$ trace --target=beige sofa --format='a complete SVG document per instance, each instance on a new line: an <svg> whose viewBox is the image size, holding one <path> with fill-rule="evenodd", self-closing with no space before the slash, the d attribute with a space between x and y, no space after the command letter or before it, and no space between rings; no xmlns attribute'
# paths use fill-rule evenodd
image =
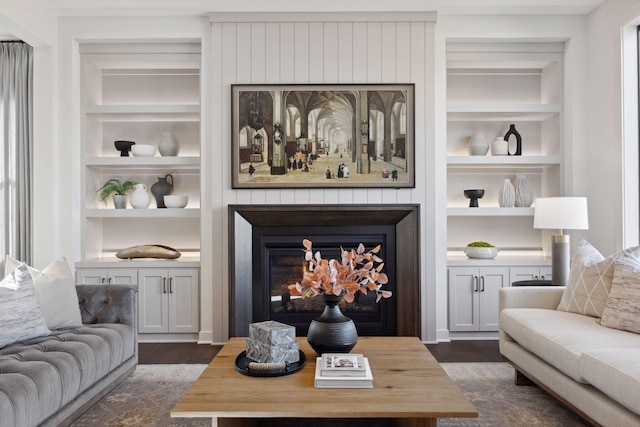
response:
<svg viewBox="0 0 640 427"><path fill-rule="evenodd" d="M594 425L622 427L627 426L640 426L640 334L600 326L597 318L563 311L556 310L564 292L565 287L511 287L500 289L500 351L503 357L516 368L516 382L521 384L530 379Z"/></svg>

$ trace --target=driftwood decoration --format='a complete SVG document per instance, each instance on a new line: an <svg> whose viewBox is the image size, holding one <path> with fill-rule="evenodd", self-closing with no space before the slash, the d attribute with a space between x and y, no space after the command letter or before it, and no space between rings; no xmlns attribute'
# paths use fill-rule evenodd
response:
<svg viewBox="0 0 640 427"><path fill-rule="evenodd" d="M181 257L181 253L175 249L164 245L139 245L123 249L116 253L116 257L122 259L145 258L174 259Z"/></svg>

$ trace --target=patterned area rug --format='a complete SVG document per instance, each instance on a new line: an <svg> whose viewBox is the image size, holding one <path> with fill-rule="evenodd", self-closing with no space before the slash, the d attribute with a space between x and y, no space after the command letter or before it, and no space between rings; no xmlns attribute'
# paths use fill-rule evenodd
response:
<svg viewBox="0 0 640 427"><path fill-rule="evenodd" d="M442 363L441 365L479 412L479 417L475 419L438 419L438 427L487 427L491 426L500 427L508 426L513 427L529 427L533 426L560 427L590 426L587 423L537 386L515 386L514 381L514 368L506 363Z"/></svg>
<svg viewBox="0 0 640 427"><path fill-rule="evenodd" d="M442 419L438 421L438 427L484 427L557 426L568 427L589 425L536 386L517 386L513 385L514 369L506 363L443 363L442 366L481 414L478 419ZM71 427L164 426L211 426L211 421L203 419L170 418L169 411L204 369L207 365L139 365L133 374L74 423Z"/></svg>

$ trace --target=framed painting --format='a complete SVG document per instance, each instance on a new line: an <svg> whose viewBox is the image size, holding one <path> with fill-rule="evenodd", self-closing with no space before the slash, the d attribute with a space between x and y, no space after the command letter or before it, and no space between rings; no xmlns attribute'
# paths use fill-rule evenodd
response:
<svg viewBox="0 0 640 427"><path fill-rule="evenodd" d="M259 85L232 85L232 188L411 188L415 187L414 84L331 84L275 85L263 84Z"/></svg>

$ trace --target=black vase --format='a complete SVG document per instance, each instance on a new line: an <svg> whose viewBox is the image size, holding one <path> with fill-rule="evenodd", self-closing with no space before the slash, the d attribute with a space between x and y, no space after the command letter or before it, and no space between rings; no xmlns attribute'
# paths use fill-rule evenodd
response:
<svg viewBox="0 0 640 427"><path fill-rule="evenodd" d="M509 138L513 134L516 138L516 149L515 153L508 152L509 155L521 155L522 153L522 141L521 136L515 128L515 124L510 124L509 131L505 134L504 139L508 144Z"/></svg>
<svg viewBox="0 0 640 427"><path fill-rule="evenodd" d="M156 200L157 208L166 208L164 201L164 196L173 193L173 176L170 174L168 174L164 177L158 177L158 181L152 185L150 190ZM168 178L170 178L172 182L168 183Z"/></svg>
<svg viewBox="0 0 640 427"><path fill-rule="evenodd" d="M358 338L357 331L354 322L343 314L340 309L339 304L343 297L339 296L324 294L325 307L323 313L311 322L307 336L307 340L311 346L318 355L325 353L346 353L350 352L357 342Z"/></svg>

